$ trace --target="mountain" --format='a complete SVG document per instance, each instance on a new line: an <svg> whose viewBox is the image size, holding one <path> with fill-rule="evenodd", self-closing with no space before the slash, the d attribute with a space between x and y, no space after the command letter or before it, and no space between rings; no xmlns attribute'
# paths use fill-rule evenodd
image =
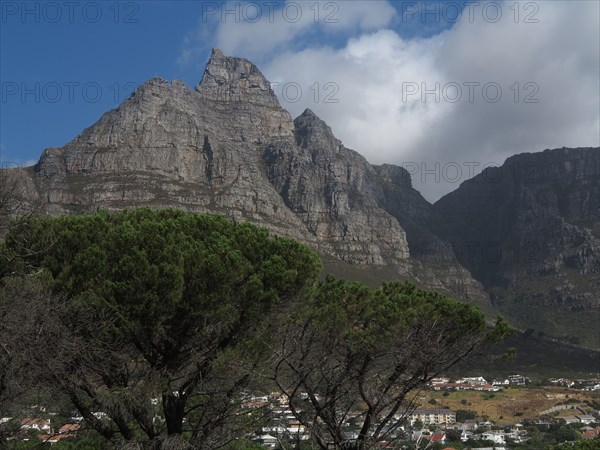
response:
<svg viewBox="0 0 600 450"><path fill-rule="evenodd" d="M442 239L454 243L456 257L484 286L494 306L523 327L561 337L574 342L600 343L600 150L596 148L563 149L511 156L500 168L490 168L474 178L465 182L455 191L440 199L433 207L437 221L432 223L432 227Z"/></svg>
<svg viewBox="0 0 600 450"><path fill-rule="evenodd" d="M373 167L360 154L343 146L325 123L309 110L294 120L280 105L268 82L254 64L244 59L228 57L215 48L200 82L193 91L181 82L152 79L141 86L117 108L104 114L97 122L63 147L46 149L36 165L20 174L22 198L51 214L89 213L101 209L118 209L142 206L176 208L225 214L237 220L249 220L274 232L299 239L318 251L328 263L331 270L338 273L352 272L354 276L373 283L392 277L418 278L423 284L489 306L489 299L479 284L453 257L430 267L411 257L406 232L398 218L427 213L432 207L411 187L409 174L403 168Z"/></svg>
<svg viewBox="0 0 600 450"><path fill-rule="evenodd" d="M554 189L556 200L556 226L549 235L566 262L555 270L578 272L568 280L573 286L559 295L575 295L585 311L597 311L598 293L588 286L597 270L597 216L579 211L598 203L598 196L591 192L600 172L589 161L577 162L581 156L593 160L599 149L561 150L565 164L571 160L570 169L548 168L549 183L528 194L509 182L479 186L478 177L432 206L412 186L410 175L404 168L391 165L373 166L360 154L344 146L328 125L309 109L294 120L280 105L267 80L250 60L226 56L216 48L212 53L201 80L194 90L179 81L169 82L156 78L141 85L131 96L61 148L46 148L35 167L6 170L2 173L18 182L17 196L23 202L50 214L80 214L105 209L176 207L186 210L225 214L237 220L246 220L306 243L321 255L328 271L375 285L385 279L409 279L420 285L478 304L491 314L498 308L513 318L521 303L539 307L542 315L557 305L547 302L547 291L539 292L545 301L527 298L513 300L511 288L522 292L521 271L531 269L523 265L513 274L511 265L467 260L459 250L466 241L474 237L485 243L494 238L504 246L537 234L539 226L551 225L545 216L527 215L527 197L543 196L539 208L545 209ZM498 214L511 223L511 234L505 236ZM561 194L564 181L573 194ZM531 273L531 290L539 274ZM538 328L550 331L551 327L545 323Z"/></svg>

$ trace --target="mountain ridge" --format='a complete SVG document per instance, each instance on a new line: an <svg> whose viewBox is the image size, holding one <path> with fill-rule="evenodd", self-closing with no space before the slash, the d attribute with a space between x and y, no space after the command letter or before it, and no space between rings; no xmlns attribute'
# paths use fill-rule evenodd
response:
<svg viewBox="0 0 600 450"><path fill-rule="evenodd" d="M447 221L434 223L433 228L442 239L454 242L460 247L482 248L486 246L494 250L486 256L483 251L459 254L458 259L484 286L493 304L502 312L507 313L522 326L565 337L577 342L588 332L587 342L600 343L600 221L600 150L596 148L564 148L511 156L499 169L488 169L496 173L481 174L439 200L432 206L438 217L444 217ZM573 328L579 328L579 333L571 335Z"/></svg>
<svg viewBox="0 0 600 450"><path fill-rule="evenodd" d="M214 49L199 84L193 90L176 79L172 83L156 77L142 84L131 96L61 148L47 148L34 168L4 171L19 180L18 197L27 204L38 204L43 212L51 214L81 214L103 209L134 208L140 206L181 208L185 210L225 214L237 220L248 220L275 233L298 239L318 251L332 271L375 283L389 278L410 279L421 285L476 304L491 313L499 309L511 318L510 309L480 260L467 261L461 252L472 223L481 225L474 235L483 241L497 238L498 229L489 237L483 234L498 222L468 216L479 198L482 202L479 214L491 215L485 206L497 207L496 195L503 198L516 188L507 182L471 189L486 173L462 183L458 189L432 205L412 186L410 173L398 165L372 165L359 152L346 148L322 119L309 109L294 119L280 104L266 79L254 64L245 59L225 56L220 50ZM599 299L583 297L577 301L587 311L597 312ZM593 250L588 262L589 274L596 273L598 260L592 237L587 240ZM597 222L592 216L589 224L574 224L573 239ZM492 275L492 279L514 276L501 264L495 264L507 274ZM515 155L504 162L525 160L538 158ZM584 169L600 176L600 169L589 163ZM566 151L575 162L583 150ZM590 194L589 203L600 202L595 194ZM577 245L567 257L577 258ZM575 202L579 197L575 194L564 201ZM537 225L526 231L535 236ZM568 283L582 284L570 276ZM583 170L574 163L572 172ZM540 187L541 195L550 188ZM542 329L553 330L547 323Z"/></svg>

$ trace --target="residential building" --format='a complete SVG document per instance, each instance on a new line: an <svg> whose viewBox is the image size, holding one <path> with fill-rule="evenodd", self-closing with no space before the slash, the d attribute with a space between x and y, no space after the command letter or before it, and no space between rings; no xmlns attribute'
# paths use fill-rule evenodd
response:
<svg viewBox="0 0 600 450"><path fill-rule="evenodd" d="M482 439L491 441L495 444L505 444L505 440L503 434L491 431L490 432L486 432L482 434Z"/></svg>
<svg viewBox="0 0 600 450"><path fill-rule="evenodd" d="M479 385L485 385L490 384L482 377L465 377L458 380L457 381L458 384Z"/></svg>
<svg viewBox="0 0 600 450"><path fill-rule="evenodd" d="M468 441L469 439L473 438L474 434L473 432L465 430L462 430L461 435L461 441L464 442Z"/></svg>
<svg viewBox="0 0 600 450"><path fill-rule="evenodd" d="M577 415L576 417L579 421L579 422L584 424L588 424L596 422L596 418L590 415Z"/></svg>
<svg viewBox="0 0 600 450"><path fill-rule="evenodd" d="M21 421L21 430L33 430L47 433L51 433L51 427L50 420L44 419L30 418L26 418Z"/></svg>
<svg viewBox="0 0 600 450"><path fill-rule="evenodd" d="M59 433L62 434L66 434L78 432L81 427L81 425L77 424L70 424L68 423L59 428Z"/></svg>
<svg viewBox="0 0 600 450"><path fill-rule="evenodd" d="M600 426L597 427L589 430L584 431L582 435L582 439L587 440L591 440L600 437Z"/></svg>
<svg viewBox="0 0 600 450"><path fill-rule="evenodd" d="M508 378L510 384L513 385L518 385L525 386L527 380L524 376L516 374L517 375L510 375Z"/></svg>
<svg viewBox="0 0 600 450"><path fill-rule="evenodd" d="M560 379L551 379L549 380L551 384L553 384L566 387L572 387L576 384L572 380L563 378L558 378Z"/></svg>
<svg viewBox="0 0 600 450"><path fill-rule="evenodd" d="M580 422L578 418L574 416L566 416L562 418L566 422L567 426L569 424L578 423Z"/></svg>
<svg viewBox="0 0 600 450"><path fill-rule="evenodd" d="M477 429L478 425L477 421L473 419L467 419L462 423L461 428L462 430L473 431Z"/></svg>
<svg viewBox="0 0 600 450"><path fill-rule="evenodd" d="M450 382L450 379L445 377L439 377L431 379L431 383L432 385L442 383L440 384L445 384Z"/></svg>
<svg viewBox="0 0 600 450"><path fill-rule="evenodd" d="M451 424L456 423L456 412L448 409L417 409L410 415L410 420L411 426L414 422L419 421L426 425L435 424Z"/></svg>
<svg viewBox="0 0 600 450"><path fill-rule="evenodd" d="M267 448L276 448L279 443L279 441L277 437L267 434L259 436L254 440L257 442L261 444Z"/></svg>
<svg viewBox="0 0 600 450"><path fill-rule="evenodd" d="M434 443L438 442L443 444L447 441L446 434L442 431L438 432L434 432L431 436L427 437L428 440Z"/></svg>

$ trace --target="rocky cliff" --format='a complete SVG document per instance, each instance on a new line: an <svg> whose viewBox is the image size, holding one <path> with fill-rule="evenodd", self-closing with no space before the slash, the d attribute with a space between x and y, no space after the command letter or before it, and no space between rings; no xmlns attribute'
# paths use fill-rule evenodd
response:
<svg viewBox="0 0 600 450"><path fill-rule="evenodd" d="M149 80L117 108L104 114L97 122L63 147L46 149L35 167L20 174L22 197L50 214L88 213L101 209L118 209L142 206L167 207L224 214L239 220L248 220L275 232L299 239L315 249L324 257L330 269L341 274L351 270L358 278L375 283L385 278L411 278L426 286L487 305L489 301L480 284L453 258L431 267L412 255L404 224L412 231L411 215L426 216L431 207L410 185L410 178L404 169L373 167L358 153L344 147L325 123L309 110L294 120L280 105L268 82L254 64L244 59L228 57L215 48L195 91L178 81ZM403 200L410 197L414 205L410 207Z"/></svg>
<svg viewBox="0 0 600 450"><path fill-rule="evenodd" d="M498 168L488 169L438 201L433 207L436 219L432 223L432 227L443 240L453 243L457 258L485 287L496 307L522 326L578 342L600 344L600 148L567 149L563 148L539 153L515 155Z"/></svg>
<svg viewBox="0 0 600 450"><path fill-rule="evenodd" d="M107 113L62 148L47 148L33 168L2 171L4 176L18 181L17 197L49 214L75 214L143 206L225 214L237 220L247 220L280 234L299 239L319 252L330 271L374 284L386 279L409 279L419 284L478 304L491 312L490 294L496 308L519 320L534 311L567 310L583 315L598 305L598 209L598 149L561 150L511 158L501 170L515 174L514 180L504 175L496 184L489 183L490 169L432 206L414 189L408 171L393 165L372 166L364 157L343 145L325 122L308 109L294 120L280 105L267 80L250 60L228 57L215 48L199 84L192 90L181 82L153 79L142 85L117 108ZM535 241L537 264L524 263L522 257ZM543 320L536 328L557 334L566 333ZM502 253L501 261L489 261L495 245ZM471 240L480 244L473 256ZM506 256L511 252L518 254L516 262ZM530 177L533 163L535 179Z"/></svg>

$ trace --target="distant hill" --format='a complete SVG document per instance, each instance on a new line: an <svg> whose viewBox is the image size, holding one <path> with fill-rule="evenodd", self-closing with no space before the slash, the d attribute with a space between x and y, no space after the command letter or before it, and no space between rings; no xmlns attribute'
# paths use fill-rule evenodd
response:
<svg viewBox="0 0 600 450"><path fill-rule="evenodd" d="M576 343L598 346L600 342L600 150L596 148L567 149L563 148L539 153L515 155L498 168L488 169L438 201L433 207L437 221L433 228L442 239L455 243L457 258L486 289L494 306L524 329L528 328Z"/></svg>

